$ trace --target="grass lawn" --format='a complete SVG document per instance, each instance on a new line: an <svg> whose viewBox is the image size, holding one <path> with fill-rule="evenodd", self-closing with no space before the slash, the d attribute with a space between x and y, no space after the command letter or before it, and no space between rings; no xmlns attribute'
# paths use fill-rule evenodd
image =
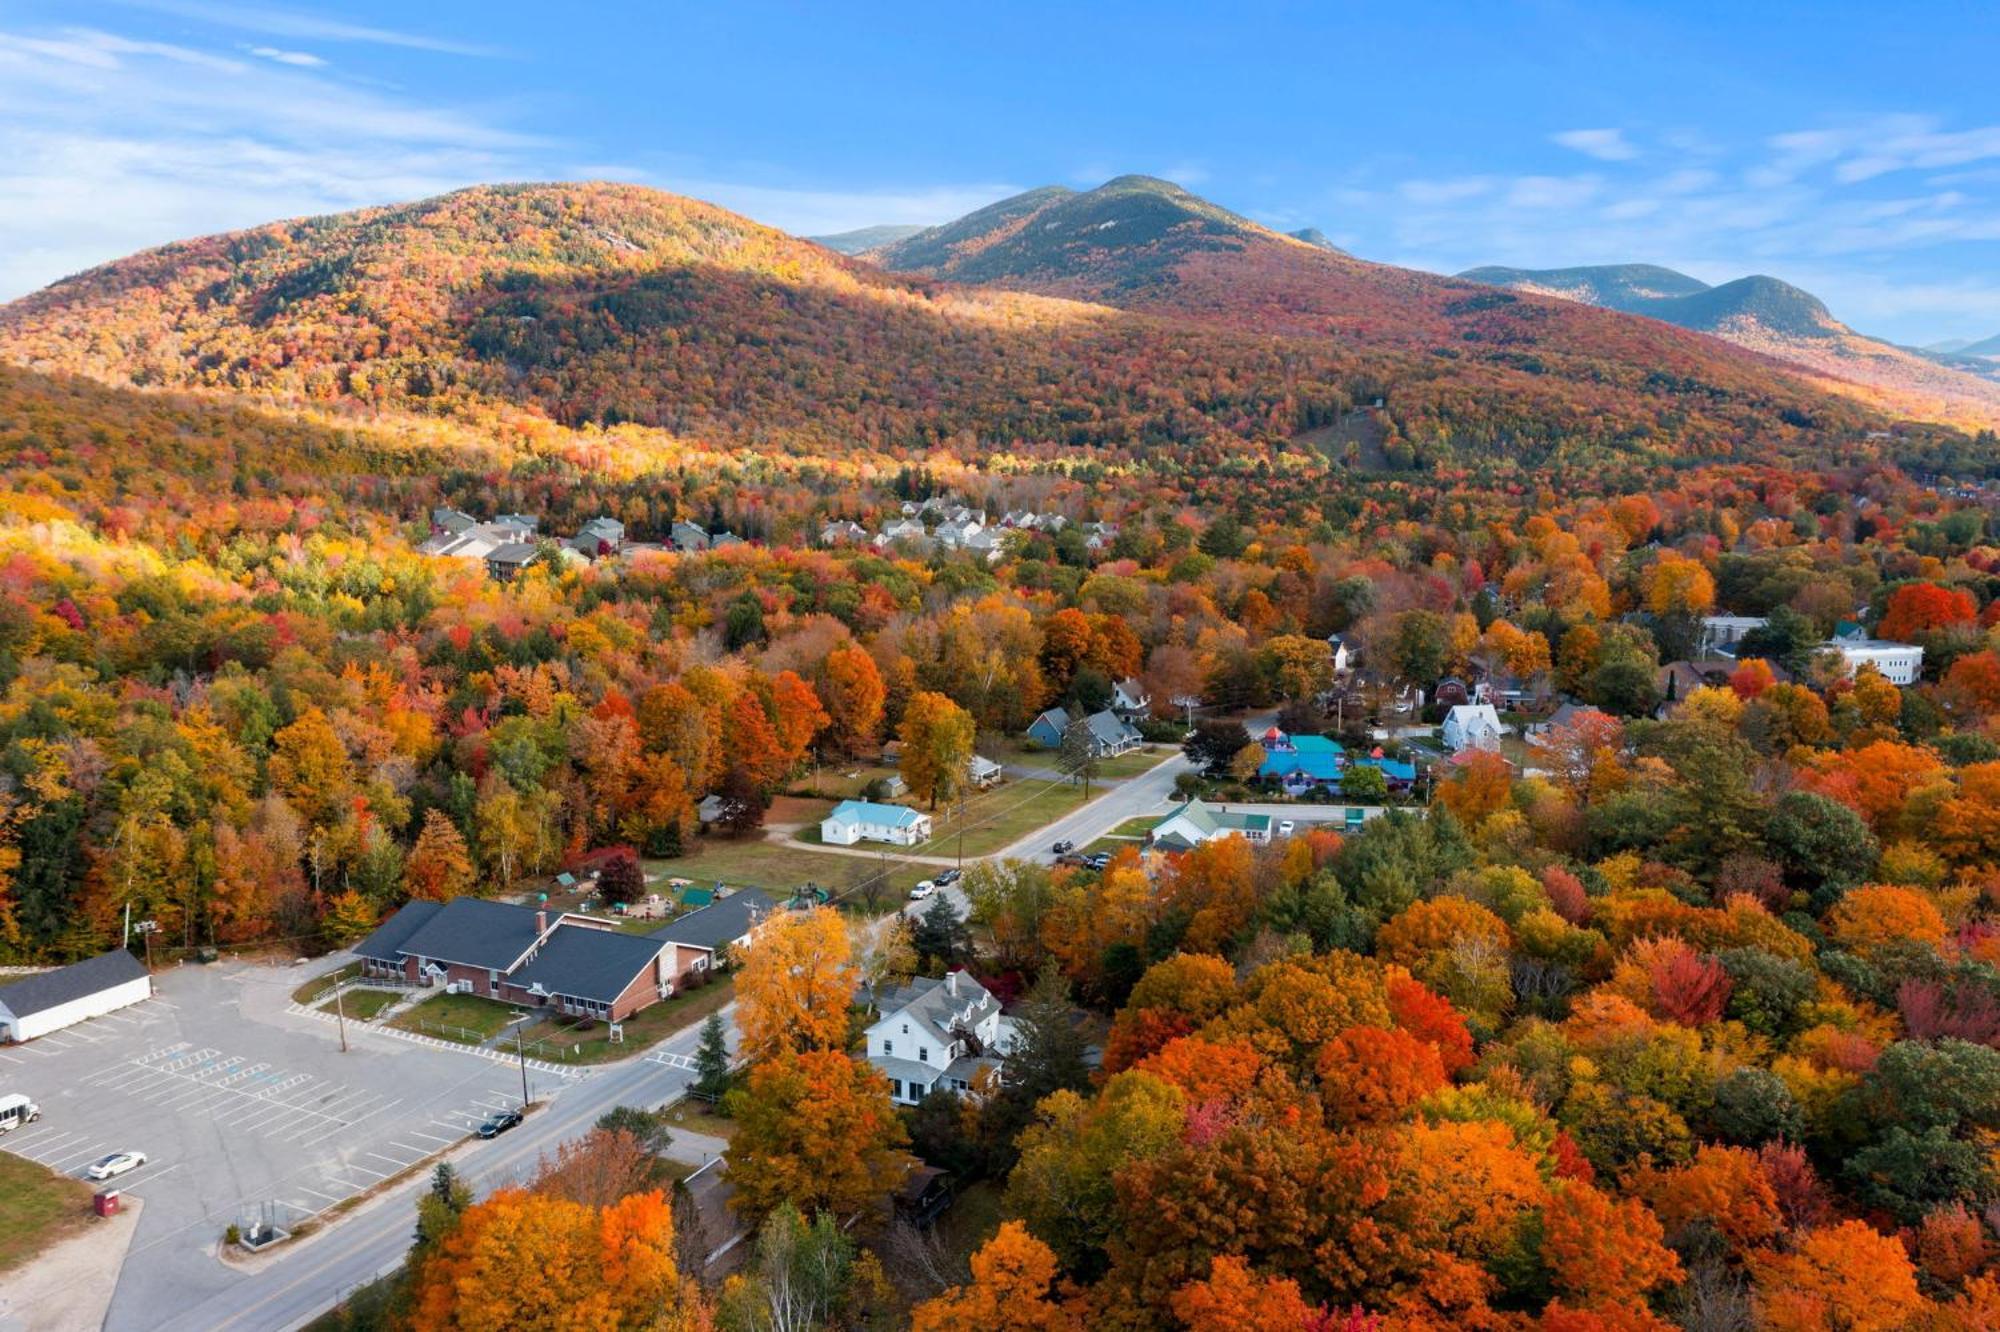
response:
<svg viewBox="0 0 2000 1332"><path fill-rule="evenodd" d="M1140 816L1122 822L1107 833L1107 837L1141 840L1162 820L1159 816Z"/></svg>
<svg viewBox="0 0 2000 1332"><path fill-rule="evenodd" d="M733 984L723 980L649 1006L623 1023L623 1042L611 1043L606 1023L552 1014L537 1019L523 1030L528 1055L556 1062L599 1063L641 1053L644 1049L723 1008L733 996Z"/></svg>
<svg viewBox="0 0 2000 1332"><path fill-rule="evenodd" d="M881 874L883 867L879 858L862 858L815 851L796 840L768 840L755 836L733 839L710 836L698 840L692 853L668 860L646 862L648 872L683 877L704 888L719 881L732 886L756 886L782 899L803 883L812 882L839 892ZM916 882L935 872L934 868L898 865L892 854L883 897L906 894Z"/></svg>
<svg viewBox="0 0 2000 1332"><path fill-rule="evenodd" d="M1098 766L1099 779L1122 780L1144 773L1170 756L1172 752L1169 747L1143 745L1138 748L1117 757L1101 761Z"/></svg>
<svg viewBox="0 0 2000 1332"><path fill-rule="evenodd" d="M897 774L897 767L876 763L847 762L842 764L821 764L816 778L810 769L796 778L790 788L794 792L831 801L861 797L868 786L877 780Z"/></svg>
<svg viewBox="0 0 2000 1332"><path fill-rule="evenodd" d="M430 1035L465 1044L479 1044L495 1035L523 1010L492 999L474 995L439 993L391 1020L390 1025L399 1029Z"/></svg>
<svg viewBox="0 0 2000 1332"><path fill-rule="evenodd" d="M293 1002L309 1006L323 996L329 994L340 982L360 975L361 963L357 961L302 984L292 993Z"/></svg>
<svg viewBox="0 0 2000 1332"><path fill-rule="evenodd" d="M994 853L1081 807L1085 803L1082 787L1063 782L1053 784L1032 778L1007 782L966 801L963 807L963 852L967 857ZM911 849L914 854L951 857L959 851L959 810L942 806L933 816L933 837L928 843ZM1093 786L1092 799L1105 791L1103 785Z"/></svg>
<svg viewBox="0 0 2000 1332"><path fill-rule="evenodd" d="M348 990L341 998L338 1007L344 1009L346 1019L358 1021L372 1021L385 1009L402 997L398 991L367 989ZM334 1013L337 1007L335 1001L329 1000L320 1005L321 1012Z"/></svg>
<svg viewBox="0 0 2000 1332"><path fill-rule="evenodd" d="M668 1110L668 1123L689 1132L727 1139L732 1137L737 1127L735 1120L717 1114L698 1101L688 1098L674 1103Z"/></svg>
<svg viewBox="0 0 2000 1332"><path fill-rule="evenodd" d="M25 1159L0 1153L0 1273L19 1266L52 1245L88 1226L93 1189L82 1182L56 1173Z"/></svg>

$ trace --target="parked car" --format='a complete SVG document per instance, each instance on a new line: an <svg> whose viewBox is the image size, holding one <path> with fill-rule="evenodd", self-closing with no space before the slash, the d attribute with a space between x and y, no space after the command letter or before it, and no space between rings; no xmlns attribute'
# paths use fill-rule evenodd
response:
<svg viewBox="0 0 2000 1332"><path fill-rule="evenodd" d="M1277 836L1286 837L1293 835L1295 828L1295 821L1290 819L1280 820L1277 826Z"/></svg>
<svg viewBox="0 0 2000 1332"><path fill-rule="evenodd" d="M932 896L938 886L934 880L923 880L916 884L910 891L909 896L911 900L921 900Z"/></svg>
<svg viewBox="0 0 2000 1332"><path fill-rule="evenodd" d="M523 1122L523 1112L519 1109L510 1109L494 1114L481 1124L477 1132L480 1139L491 1139Z"/></svg>
<svg viewBox="0 0 2000 1332"><path fill-rule="evenodd" d="M936 875L934 881L938 887L945 887L956 883L964 876L959 868L949 868Z"/></svg>
<svg viewBox="0 0 2000 1332"><path fill-rule="evenodd" d="M148 1159L144 1153L135 1151L122 1151L109 1154L92 1163L85 1171L87 1178L96 1181L108 1180L145 1165Z"/></svg>
<svg viewBox="0 0 2000 1332"><path fill-rule="evenodd" d="M1083 856L1083 863L1091 869L1100 871L1107 867L1111 857L1108 853L1098 852Z"/></svg>
<svg viewBox="0 0 2000 1332"><path fill-rule="evenodd" d="M1053 853L1058 856L1066 854L1074 850L1074 842L1066 839L1055 842L1052 848Z"/></svg>

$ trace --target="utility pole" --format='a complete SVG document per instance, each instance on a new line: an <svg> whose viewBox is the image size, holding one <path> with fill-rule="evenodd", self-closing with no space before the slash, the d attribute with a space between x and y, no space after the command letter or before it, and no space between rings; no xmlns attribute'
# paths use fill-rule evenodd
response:
<svg viewBox="0 0 2000 1332"><path fill-rule="evenodd" d="M515 1020L517 1052L519 1058L522 1081L522 1113L526 1114L530 1105L528 1076L522 1034L527 1014Z"/></svg>
<svg viewBox="0 0 2000 1332"><path fill-rule="evenodd" d="M149 973L154 969L151 957L151 937L158 927L156 922L152 920L143 920L138 923L137 928L145 944L146 960L146 966Z"/></svg>
<svg viewBox="0 0 2000 1332"><path fill-rule="evenodd" d="M350 1052L345 1030L344 1011L344 982L338 982L335 988L335 1001L341 1048L343 1053Z"/></svg>

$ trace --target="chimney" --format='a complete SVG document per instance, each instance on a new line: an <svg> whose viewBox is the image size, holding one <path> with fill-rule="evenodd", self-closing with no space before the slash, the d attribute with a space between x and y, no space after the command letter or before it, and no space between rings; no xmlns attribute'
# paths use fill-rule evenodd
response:
<svg viewBox="0 0 2000 1332"><path fill-rule="evenodd" d="M536 913L537 921L537 928L538 936L547 932L547 914L545 909L538 909Z"/></svg>
<svg viewBox="0 0 2000 1332"><path fill-rule="evenodd" d="M949 995L955 998L958 994L958 982L959 972L955 970L948 973L946 978Z"/></svg>

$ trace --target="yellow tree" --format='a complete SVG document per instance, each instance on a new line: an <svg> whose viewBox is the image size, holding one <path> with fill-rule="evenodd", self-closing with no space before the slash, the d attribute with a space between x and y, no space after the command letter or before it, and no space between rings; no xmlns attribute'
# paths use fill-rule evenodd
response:
<svg viewBox="0 0 2000 1332"><path fill-rule="evenodd" d="M910 1161L899 1149L907 1139L883 1074L837 1047L779 1054L754 1063L744 1085L730 1093L725 1102L738 1127L727 1152L733 1207L759 1218L787 1201L807 1215L825 1211L843 1218L878 1201L900 1181Z"/></svg>
<svg viewBox="0 0 2000 1332"><path fill-rule="evenodd" d="M710 1326L708 1312L697 1287L679 1273L674 1257L671 1209L659 1191L635 1194L601 1210L558 1197L507 1189L468 1209L417 1272L410 1326L418 1332L506 1332L526 1328L579 1332L616 1328L693 1332Z"/></svg>
<svg viewBox="0 0 2000 1332"><path fill-rule="evenodd" d="M912 792L935 808L940 800L949 800L963 787L977 729L973 716L943 694L923 690L912 697L900 727L901 750L900 771Z"/></svg>
<svg viewBox="0 0 2000 1332"><path fill-rule="evenodd" d="M434 807L426 812L423 828L405 864L404 887L409 898L448 902L471 891L477 878L470 852L462 834L442 811Z"/></svg>
<svg viewBox="0 0 2000 1332"><path fill-rule="evenodd" d="M1053 1298L1052 1290L1058 1270L1054 1253L1017 1221L1008 1221L971 1259L973 1281L954 1288L912 1310L912 1332L958 1332L962 1329L980 1329L984 1332L1066 1332L1083 1327L1079 1318Z"/></svg>
<svg viewBox="0 0 2000 1332"><path fill-rule="evenodd" d="M1646 609L1657 615L1675 614L1702 615L1713 609L1715 598L1714 581L1708 570L1698 562L1672 552L1666 552L1647 570L1644 579L1644 598Z"/></svg>
<svg viewBox="0 0 2000 1332"><path fill-rule="evenodd" d="M273 749L268 766L269 781L309 820L318 824L328 822L345 799L353 781L346 748L323 711L313 706L273 737Z"/></svg>
<svg viewBox="0 0 2000 1332"><path fill-rule="evenodd" d="M827 907L802 913L788 912L776 916L759 930L737 978L737 1015L743 1056L756 1060L808 1051L843 1050L847 1042L848 1010L860 975L851 960L848 935L837 912Z"/></svg>
<svg viewBox="0 0 2000 1332"><path fill-rule="evenodd" d="M877 738L886 699L886 687L872 657L865 649L854 644L828 652L824 662L824 681L821 692L835 742L851 754L869 748Z"/></svg>

